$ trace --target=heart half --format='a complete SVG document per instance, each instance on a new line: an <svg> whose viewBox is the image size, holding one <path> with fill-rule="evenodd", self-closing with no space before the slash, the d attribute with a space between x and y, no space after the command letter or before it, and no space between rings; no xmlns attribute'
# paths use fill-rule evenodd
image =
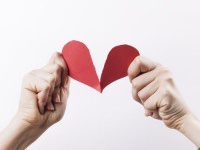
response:
<svg viewBox="0 0 200 150"><path fill-rule="evenodd" d="M130 64L134 59L136 57L140 54L139 53L137 49L129 45L120 45L113 48L111 50L108 55L102 72L100 82L97 75L91 56L89 50L85 44L81 42L73 40L69 42L63 47L62 54L67 65L69 70L69 76L76 80L85 84L93 88L101 93L106 86L115 81L126 76L127 76L127 70Z"/></svg>

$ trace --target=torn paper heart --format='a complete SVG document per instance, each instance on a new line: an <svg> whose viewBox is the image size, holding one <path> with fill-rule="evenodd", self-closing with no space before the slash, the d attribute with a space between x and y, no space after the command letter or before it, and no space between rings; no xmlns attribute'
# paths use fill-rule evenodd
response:
<svg viewBox="0 0 200 150"><path fill-rule="evenodd" d="M126 76L127 76L127 70L130 64L139 54L138 50L131 46L127 45L120 45L113 48L112 49L109 53L103 69L100 81L97 75L91 56L89 50L85 44L81 42L77 41L69 41L64 47L62 51L63 56L68 66L69 72L69 76L76 80L85 84L95 89L100 92L102 92L105 87L111 83L117 80Z"/></svg>

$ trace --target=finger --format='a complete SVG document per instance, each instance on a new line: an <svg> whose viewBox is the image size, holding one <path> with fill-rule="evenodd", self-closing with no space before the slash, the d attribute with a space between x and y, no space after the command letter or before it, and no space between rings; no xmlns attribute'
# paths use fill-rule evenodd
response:
<svg viewBox="0 0 200 150"><path fill-rule="evenodd" d="M161 104L164 97L165 99L165 96L163 96L163 90L162 88L158 88L156 92L147 99L144 103L144 107L147 111L146 115L147 114L149 116L151 116L156 119L161 119L160 115L159 114L159 110L162 106L162 104Z"/></svg>
<svg viewBox="0 0 200 150"><path fill-rule="evenodd" d="M151 117L155 119L157 119L161 120L161 118L158 111L157 110L153 110L152 113Z"/></svg>
<svg viewBox="0 0 200 150"><path fill-rule="evenodd" d="M50 64L44 67L43 66L43 70L48 72L54 75L55 79L55 84L51 86L53 87L51 89L49 95L48 103L46 108L48 109L46 110L55 110L54 106L53 105L54 102L56 101L53 101L58 99L54 97L55 93L54 95L55 91L56 86L57 87L59 88L61 86L61 82L62 78L61 80L62 67L58 64L54 63L56 64Z"/></svg>
<svg viewBox="0 0 200 150"><path fill-rule="evenodd" d="M66 88L61 88L61 91L60 96L61 102L63 102L66 106L67 99L69 95L69 86L68 88L64 87Z"/></svg>
<svg viewBox="0 0 200 150"><path fill-rule="evenodd" d="M146 110L145 108L145 114L147 117L150 116L155 119L157 119L161 120L161 118L157 110Z"/></svg>
<svg viewBox="0 0 200 150"><path fill-rule="evenodd" d="M63 86L64 89L69 90L71 80L72 79L68 76L65 81L64 85Z"/></svg>
<svg viewBox="0 0 200 150"><path fill-rule="evenodd" d="M23 87L24 89L29 91L35 94L37 94L37 99L39 101L35 103L39 106L38 107L40 112L42 115L44 112L44 108L47 102L50 88L50 84L41 78L31 73L30 73L24 77L23 83Z"/></svg>
<svg viewBox="0 0 200 150"><path fill-rule="evenodd" d="M62 85L64 85L67 79L68 73L68 68L66 63L61 53L55 52L57 53L54 53L49 61L49 64L55 63L61 66L62 67L61 80Z"/></svg>
<svg viewBox="0 0 200 150"><path fill-rule="evenodd" d="M61 97L60 99L61 92L61 88L62 87L58 86L54 89L54 91L52 95L52 100L55 104L57 101L57 103L61 102Z"/></svg>
<svg viewBox="0 0 200 150"><path fill-rule="evenodd" d="M38 106L41 114L44 114L45 110L45 106L47 105L48 101L48 95L49 89L48 91L46 90L43 91L39 93L38 94Z"/></svg>
<svg viewBox="0 0 200 150"><path fill-rule="evenodd" d="M156 80L155 80L141 90L139 91L137 95L139 100L141 104L144 104L145 101L158 90L159 86L159 82ZM145 108L145 112L146 116L151 116L153 115L152 112Z"/></svg>
<svg viewBox="0 0 200 150"><path fill-rule="evenodd" d="M157 80L153 80L153 81L143 88L138 92L138 97L141 101L143 103L151 96L158 90L159 86L159 81Z"/></svg>
<svg viewBox="0 0 200 150"><path fill-rule="evenodd" d="M70 79L68 76L67 83L66 81L65 86L61 87L59 92L57 92L56 99L60 99L60 103L64 104L64 107L66 105L69 94L69 89ZM57 106L56 109L60 107L59 103L58 106L56 102L55 106Z"/></svg>
<svg viewBox="0 0 200 150"><path fill-rule="evenodd" d="M60 81L60 80L59 76L61 75L57 75L60 73L52 74L51 75L51 71L56 72L60 72L59 69L56 68L58 68L57 65L49 65L47 66L46 66L39 70L36 70L32 71L32 75L33 74L36 76L41 78L50 84L50 88L49 92L47 96L48 97L47 102L46 109L49 110L54 110L54 107L52 101L52 96L54 89L57 83L58 85ZM55 70L57 71L52 71Z"/></svg>
<svg viewBox="0 0 200 150"><path fill-rule="evenodd" d="M70 84L70 78L68 76L68 68L66 63L64 59L63 58L62 54L58 53L54 53L52 56L52 57L49 62L50 63L54 63L58 64L62 67L61 78L61 85L64 89L68 89ZM61 102L63 100L61 99L63 98L58 98L61 96L56 96L58 97L54 100L59 101L59 99L60 99Z"/></svg>
<svg viewBox="0 0 200 150"><path fill-rule="evenodd" d="M69 89L64 88L62 87L60 91L60 95L56 95L59 96L60 96L61 101L58 103L59 102L54 103L55 109L54 113L53 114L53 118L55 118L54 121L56 122L60 120L63 116L66 108L68 96L69 96Z"/></svg>
<svg viewBox="0 0 200 150"><path fill-rule="evenodd" d="M130 65L128 69L128 75L131 82L134 78L143 73L148 72L156 68L158 64L146 58L139 56L137 56Z"/></svg>
<svg viewBox="0 0 200 150"><path fill-rule="evenodd" d="M138 91L133 88L132 89L132 95L133 99L140 103L141 105L142 103L138 96Z"/></svg>
<svg viewBox="0 0 200 150"><path fill-rule="evenodd" d="M145 116L148 116L146 117L151 116L153 115L153 111L152 111L145 109Z"/></svg>
<svg viewBox="0 0 200 150"><path fill-rule="evenodd" d="M139 97L138 96L138 92L143 89L143 88L149 84L154 81L158 73L158 69L155 69L147 73L145 73L139 76L132 80L132 94L134 99L138 101L140 101Z"/></svg>
<svg viewBox="0 0 200 150"><path fill-rule="evenodd" d="M50 85L55 86L55 83L58 77L50 72L49 70L48 72L46 68L51 68L52 70L52 66L48 66L44 67L44 68L32 71L31 74L35 76L44 80L50 84Z"/></svg>
<svg viewBox="0 0 200 150"><path fill-rule="evenodd" d="M52 77L55 81L54 87L55 86L57 86L61 84L61 77L62 67L60 65L56 64L49 64L45 66L41 69L44 71L52 75Z"/></svg>
<svg viewBox="0 0 200 150"><path fill-rule="evenodd" d="M158 107L158 103L161 101L162 97L160 93L159 94L159 89L145 101L144 104L145 109L150 110L156 110L160 107Z"/></svg>
<svg viewBox="0 0 200 150"><path fill-rule="evenodd" d="M54 96L50 95L49 94L47 102L46 107L47 110L51 111L55 110L55 107L54 107L52 99L54 99L52 97Z"/></svg>
<svg viewBox="0 0 200 150"><path fill-rule="evenodd" d="M52 123L58 122L63 116L66 108L68 96L69 96L69 86L67 84L69 84L70 79L69 78L67 83L66 85L62 87L62 86L58 89L60 89L60 96L58 91L57 94L53 94L55 98L56 97L58 99L60 99L60 102L54 102L54 106L55 110L53 112L47 111L45 114L47 117L50 113L52 117L51 116L52 120L51 118ZM57 97L59 96L60 98Z"/></svg>
<svg viewBox="0 0 200 150"><path fill-rule="evenodd" d="M161 95L160 95L158 90L153 94L145 101L144 102L143 104L146 111L146 113L149 117L150 115L148 114L151 114L152 117L153 111L157 111L159 108L158 109L158 104L161 98Z"/></svg>
<svg viewBox="0 0 200 150"><path fill-rule="evenodd" d="M132 82L133 88L137 90L138 91L139 91L146 86L156 79L157 75L158 75L159 69L155 69L151 71L138 76L132 80Z"/></svg>
<svg viewBox="0 0 200 150"><path fill-rule="evenodd" d="M133 96L134 99L141 104L144 105L144 102L152 95L158 90L159 86L159 82L156 80L155 80L148 85L138 92L133 88L132 92ZM152 112L147 109L145 109L145 112L146 116L152 116Z"/></svg>

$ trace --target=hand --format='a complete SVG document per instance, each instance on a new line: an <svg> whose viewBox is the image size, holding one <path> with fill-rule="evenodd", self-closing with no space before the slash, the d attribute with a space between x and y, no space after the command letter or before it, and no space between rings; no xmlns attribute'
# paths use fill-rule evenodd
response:
<svg viewBox="0 0 200 150"><path fill-rule="evenodd" d="M17 113L9 125L0 135L0 149L14 149L12 150L24 149L37 139L42 133L52 125L58 121L63 117L65 111L67 100L69 93L69 80L67 67L65 61L60 53L55 53L52 57L47 65L40 69L32 71L26 75L23 80L21 94L20 103L19 108Z"/></svg>
<svg viewBox="0 0 200 150"><path fill-rule="evenodd" d="M164 122L167 127L171 128L176 129L185 135L189 139L198 147L200 147L200 139L199 141L200 133L200 122L198 118L190 111L184 102L177 88L176 87L171 74L169 70L159 64L140 56L134 59L134 60L129 67L128 71L128 75L132 84L132 92L133 98L144 106L146 116L150 116L156 119L160 119Z"/></svg>
<svg viewBox="0 0 200 150"><path fill-rule="evenodd" d="M69 83L68 72L66 64L61 54L55 53L52 57L47 65L40 69L33 71L26 75L23 80L21 96L21 100L18 113L19 118L32 126L44 127L47 128L61 119L65 111L67 99L69 94Z"/></svg>
<svg viewBox="0 0 200 150"><path fill-rule="evenodd" d="M133 88L132 87L132 92L133 98L144 106L146 116L150 116L156 119L161 119L166 125L167 126L171 128L179 129L183 122L185 117L191 114L189 110L183 100L177 88L176 87L171 74L168 69L165 68L159 64L152 61L148 59L138 56L131 64L128 70L128 74Z"/></svg>

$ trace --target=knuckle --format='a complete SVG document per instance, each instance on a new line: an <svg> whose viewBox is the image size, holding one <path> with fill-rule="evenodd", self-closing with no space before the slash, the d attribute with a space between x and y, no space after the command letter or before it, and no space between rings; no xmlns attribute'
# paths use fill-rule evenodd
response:
<svg viewBox="0 0 200 150"><path fill-rule="evenodd" d="M46 104L47 100L46 98L42 98L38 100L40 101L39 102L42 104Z"/></svg>
<svg viewBox="0 0 200 150"><path fill-rule="evenodd" d="M61 70L62 72L62 68L58 63L57 65L56 63L52 65L52 69L53 69L55 73L53 74L60 74Z"/></svg>
<svg viewBox="0 0 200 150"><path fill-rule="evenodd" d="M137 65L140 65L141 63L141 58L142 57L138 56L134 59L134 63Z"/></svg>
<svg viewBox="0 0 200 150"><path fill-rule="evenodd" d="M158 71L157 74L158 76L162 76L168 73L170 71L168 69L162 66L160 67L158 67Z"/></svg>
<svg viewBox="0 0 200 150"><path fill-rule="evenodd" d="M34 75L38 73L39 69L35 69L31 71L28 73Z"/></svg>
<svg viewBox="0 0 200 150"><path fill-rule="evenodd" d="M28 72L30 73L27 73L23 76L22 81L25 82L30 82L28 81L32 80L33 76L32 72Z"/></svg>
<svg viewBox="0 0 200 150"><path fill-rule="evenodd" d="M131 64L128 69L127 72L128 76L131 76L132 72L132 64Z"/></svg>
<svg viewBox="0 0 200 150"><path fill-rule="evenodd" d="M173 77L171 73L169 72L166 77L166 81L169 83L173 83L174 81L173 82Z"/></svg>
<svg viewBox="0 0 200 150"><path fill-rule="evenodd" d="M49 77L48 82L50 85L54 84L56 79L54 78L56 78L55 75L51 74Z"/></svg>
<svg viewBox="0 0 200 150"><path fill-rule="evenodd" d="M139 82L138 84L137 80L132 80L132 88L136 91L140 90L139 89Z"/></svg>
<svg viewBox="0 0 200 150"><path fill-rule="evenodd" d="M62 55L58 52L54 52L53 55L53 57L57 58L61 56Z"/></svg>
<svg viewBox="0 0 200 150"><path fill-rule="evenodd" d="M62 68L59 64L55 64L55 69L56 73L60 73L62 69Z"/></svg>
<svg viewBox="0 0 200 150"><path fill-rule="evenodd" d="M143 102L145 101L145 94L141 91L139 91L138 94L139 99Z"/></svg>
<svg viewBox="0 0 200 150"><path fill-rule="evenodd" d="M149 105L149 101L145 101L143 105L145 109L150 109L151 107Z"/></svg>
<svg viewBox="0 0 200 150"><path fill-rule="evenodd" d="M139 102L139 99L136 91L134 90L132 90L132 95L133 99Z"/></svg>
<svg viewBox="0 0 200 150"><path fill-rule="evenodd" d="M62 119L63 115L61 112L60 114L57 114L59 115L55 118L55 122L58 122Z"/></svg>
<svg viewBox="0 0 200 150"><path fill-rule="evenodd" d="M169 96L169 92L167 88L164 88L162 92L164 93L162 93L164 97L168 97Z"/></svg>
<svg viewBox="0 0 200 150"><path fill-rule="evenodd" d="M167 82L172 82L173 80L173 78L171 73L168 68L162 67L160 67L157 73L157 78L155 79L161 82L164 82L162 81Z"/></svg>
<svg viewBox="0 0 200 150"><path fill-rule="evenodd" d="M163 98L167 98L170 97L171 93L167 85L165 84L162 88L161 93Z"/></svg>
<svg viewBox="0 0 200 150"><path fill-rule="evenodd" d="M45 85L44 83L44 90L47 91L51 88L51 84L50 83L46 83Z"/></svg>

